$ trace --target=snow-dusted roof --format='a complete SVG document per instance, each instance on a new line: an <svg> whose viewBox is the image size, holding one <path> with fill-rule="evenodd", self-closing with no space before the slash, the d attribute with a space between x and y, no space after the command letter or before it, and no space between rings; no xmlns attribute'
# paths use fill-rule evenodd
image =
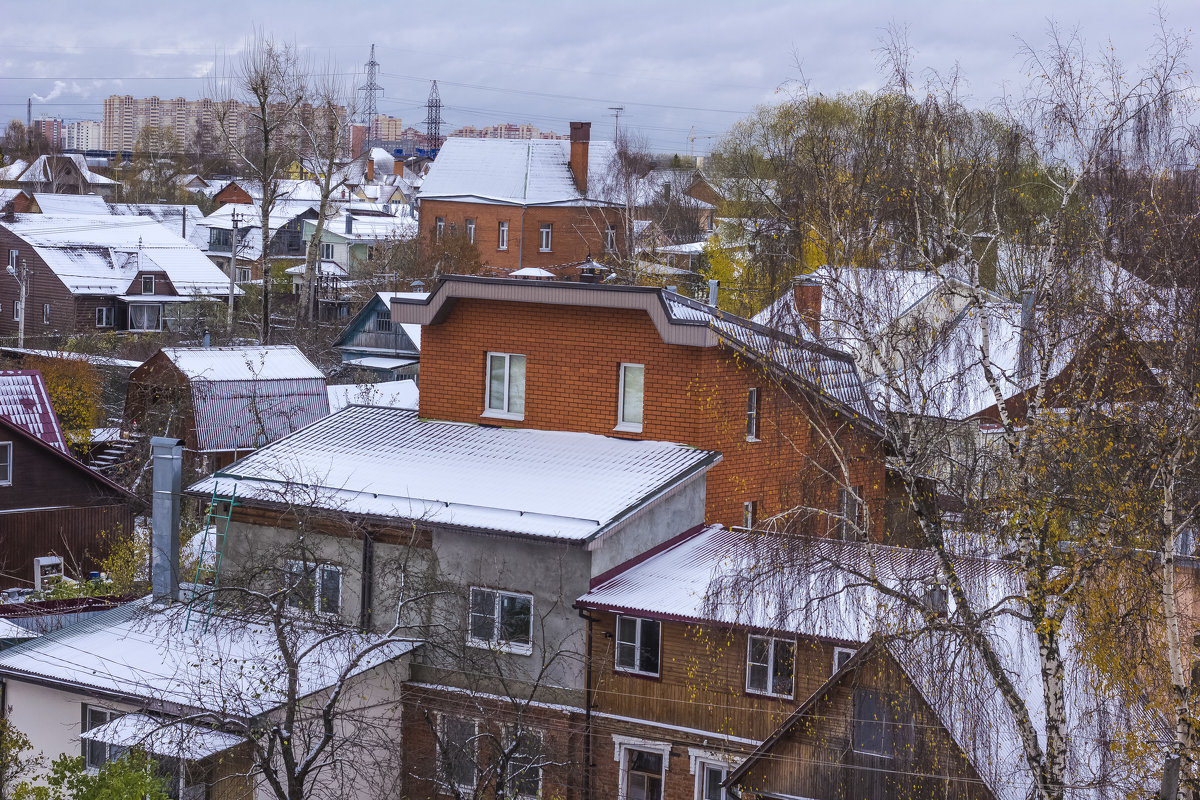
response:
<svg viewBox="0 0 1200 800"><path fill-rule="evenodd" d="M218 228L231 231L233 227L232 216L235 212L240 216L238 228L259 228L261 224L261 209L256 205L231 203L223 206L201 220L200 224L208 228ZM319 203L304 201L292 201L278 200L269 213L269 222L272 234L298 217L317 208Z"/></svg>
<svg viewBox="0 0 1200 800"><path fill-rule="evenodd" d="M349 275L348 271L336 262L331 260L321 260L315 266L317 275L328 277L347 278ZM285 269L285 274L296 276L303 276L307 268L306 264L299 264Z"/></svg>
<svg viewBox="0 0 1200 800"><path fill-rule="evenodd" d="M110 210L104 199L98 195L92 194L79 195L75 194L34 193L33 198L42 213L50 215L95 215L106 216L110 215Z"/></svg>
<svg viewBox="0 0 1200 800"><path fill-rule="evenodd" d="M269 502L297 502L350 514L419 521L423 523L572 541L590 541L666 489L710 468L720 455L678 444L617 439L590 434L503 428L423 420L413 411L384 407L351 406L241 460L188 488L190 493L227 495L236 489L238 497Z"/></svg>
<svg viewBox="0 0 1200 800"><path fill-rule="evenodd" d="M320 203L320 188L313 180L297 180L285 179L278 182L277 202L301 201L308 203ZM211 194L216 194L231 185L235 184L253 198L257 200L262 198L262 183L253 180L238 178L224 183L220 185L210 184L210 188L214 190Z"/></svg>
<svg viewBox="0 0 1200 800"><path fill-rule="evenodd" d="M191 761L199 761L246 743L246 739L240 736L180 721L170 721L132 712L116 718L109 722L81 733L80 738L126 748L137 746L150 754L170 758L180 758Z"/></svg>
<svg viewBox="0 0 1200 800"><path fill-rule="evenodd" d="M611 202L604 189L615 150L612 142L594 141L589 144L588 194L586 199L578 190L569 167L570 142L562 140L511 140L450 137L444 142L418 193L421 199L463 199L519 205L573 204L591 201Z"/></svg>
<svg viewBox="0 0 1200 800"><path fill-rule="evenodd" d="M51 403L42 375L37 370L17 370L13 371L0 371L0 415L23 428L47 443L63 452L68 452L66 440Z"/></svg>
<svg viewBox="0 0 1200 800"><path fill-rule="evenodd" d="M274 345L274 346L162 348L164 355L191 380L222 381L304 379L324 379L323 373L307 359L299 349L292 345Z"/></svg>
<svg viewBox="0 0 1200 800"><path fill-rule="evenodd" d="M17 159L7 166L0 167L0 181L16 181L20 176L29 166L29 162L21 159Z"/></svg>
<svg viewBox="0 0 1200 800"><path fill-rule="evenodd" d="M73 294L124 295L139 270L162 270L179 293L184 296L227 296L229 278L196 247L150 218L109 216L21 214L12 222L0 222L0 226L27 242Z"/></svg>
<svg viewBox="0 0 1200 800"><path fill-rule="evenodd" d="M79 171L85 181L91 185L116 185L117 181L94 172L90 168L87 160L82 154L63 153L51 155L41 155L16 179L23 183L53 183L52 167L48 166L52 160L70 160Z"/></svg>
<svg viewBox="0 0 1200 800"><path fill-rule="evenodd" d="M414 410L418 409L419 391L416 383L413 379L364 384L332 385L327 387L331 414L335 413L349 405L375 405Z"/></svg>
<svg viewBox="0 0 1200 800"><path fill-rule="evenodd" d="M416 238L418 231L418 221L410 216L359 215L349 212L352 222L352 230L348 234L345 229L347 212L343 210L326 221L323 235L327 234L352 243L372 243L380 240L399 239L406 240ZM315 226L315 221L305 221L305 237L310 236Z"/></svg>
<svg viewBox="0 0 1200 800"><path fill-rule="evenodd" d="M200 227L205 218L198 206L186 204L135 203L108 203L108 209L113 216L137 216L150 218L182 236L186 226L186 239L202 249L207 249L209 237L207 230Z"/></svg>
<svg viewBox="0 0 1200 800"><path fill-rule="evenodd" d="M91 689L243 719L270 711L287 699L274 627L250 619L225 617L215 613L207 626L203 624L204 606L194 610L192 623L186 627L188 604L155 607L147 597L0 652L0 674L59 682L76 691ZM327 638L327 629L299 630L297 653L308 644L317 646L302 659L299 672L301 695L308 695L333 685L350 664L352 656L373 643L385 642L379 635L350 632ZM356 675L411 652L419 642L396 641L383 644L350 673Z"/></svg>

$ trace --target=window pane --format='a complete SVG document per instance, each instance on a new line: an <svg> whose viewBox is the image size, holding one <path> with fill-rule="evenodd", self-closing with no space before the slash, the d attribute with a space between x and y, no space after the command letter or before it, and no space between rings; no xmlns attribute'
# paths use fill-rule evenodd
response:
<svg viewBox="0 0 1200 800"><path fill-rule="evenodd" d="M639 365L627 365L623 368L624 372L621 422L632 424L642 424L643 414L644 367Z"/></svg>
<svg viewBox="0 0 1200 800"><path fill-rule="evenodd" d="M532 625L531 610L532 602L531 598L507 595L501 595L501 641L523 644L529 644L531 640L531 629Z"/></svg>
<svg viewBox="0 0 1200 800"><path fill-rule="evenodd" d="M509 360L509 374L508 411L513 414L523 414L525 398L525 373L526 361L524 355L510 355Z"/></svg>
<svg viewBox="0 0 1200 800"><path fill-rule="evenodd" d="M650 620L641 620L641 635L638 670L656 675L659 671L659 651L660 629L658 621Z"/></svg>
<svg viewBox="0 0 1200 800"><path fill-rule="evenodd" d="M476 765L475 760L475 727L473 721L447 717L442 719L442 734L444 750L443 757L443 768L448 781L459 786L473 786L475 782Z"/></svg>
<svg viewBox="0 0 1200 800"><path fill-rule="evenodd" d="M321 572L320 590L321 610L328 613L340 613L341 587L341 572L336 568L324 566Z"/></svg>
<svg viewBox="0 0 1200 800"><path fill-rule="evenodd" d="M768 691L768 667L764 665L750 664L748 670L748 689L752 691L764 693Z"/></svg>
<svg viewBox="0 0 1200 800"><path fill-rule="evenodd" d="M496 597L494 592L483 590L472 589L470 596L470 635L473 639L490 642L495 636L495 607Z"/></svg>
<svg viewBox="0 0 1200 800"><path fill-rule="evenodd" d="M638 750L631 750L629 758L629 771L634 772L649 773L655 775L662 775L663 758L662 754Z"/></svg>
<svg viewBox="0 0 1200 800"><path fill-rule="evenodd" d="M629 617L620 617L618 624L618 641L624 643L628 643L632 644L636 643L637 619Z"/></svg>
<svg viewBox="0 0 1200 800"><path fill-rule="evenodd" d="M722 768L713 766L704 766L704 779L703 796L704 800L722 800L723 796L721 785L726 774Z"/></svg>
<svg viewBox="0 0 1200 800"><path fill-rule="evenodd" d="M489 391L488 408L495 410L504 410L505 390L504 384L505 376L505 357L501 355L491 355L489 359Z"/></svg>
<svg viewBox="0 0 1200 800"><path fill-rule="evenodd" d="M880 694L874 691L860 690L854 696L855 714L853 736L853 745L855 750L862 752L889 756L886 739L885 710Z"/></svg>
<svg viewBox="0 0 1200 800"><path fill-rule="evenodd" d="M311 565L294 562L289 565L289 581L291 588L288 600L289 605L296 608L312 609L315 598L316 588L315 573Z"/></svg>
<svg viewBox="0 0 1200 800"><path fill-rule="evenodd" d="M637 661L636 656L637 652L636 648L633 644L625 643L619 643L617 647L617 663L619 667L632 670L637 668Z"/></svg>
<svg viewBox="0 0 1200 800"><path fill-rule="evenodd" d="M781 695L791 695L793 691L793 680L795 649L795 642L776 640L774 646L772 680L772 692Z"/></svg>
<svg viewBox="0 0 1200 800"><path fill-rule="evenodd" d="M751 636L749 647L749 662L758 665L767 665L769 662L770 647L768 638L763 637Z"/></svg>

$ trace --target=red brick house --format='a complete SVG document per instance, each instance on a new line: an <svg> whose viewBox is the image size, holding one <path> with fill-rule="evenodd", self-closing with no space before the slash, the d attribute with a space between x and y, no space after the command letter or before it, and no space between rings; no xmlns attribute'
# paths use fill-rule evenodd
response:
<svg viewBox="0 0 1200 800"><path fill-rule="evenodd" d="M786 529L854 538L884 530L885 473L881 422L848 355L791 337L664 289L458 276L446 276L427 297L393 299L392 321L423 324L421 417L676 442L723 453L723 462L708 475L707 521L750 526L780 514L773 524Z"/></svg>
<svg viewBox="0 0 1200 800"><path fill-rule="evenodd" d="M614 186L612 167L616 153L612 142L590 142L590 123L572 122L570 141L447 138L423 183L419 196L419 229L422 242L433 243L449 235L463 235L478 248L483 265L502 275L523 268L551 269L626 250L625 206Z"/></svg>

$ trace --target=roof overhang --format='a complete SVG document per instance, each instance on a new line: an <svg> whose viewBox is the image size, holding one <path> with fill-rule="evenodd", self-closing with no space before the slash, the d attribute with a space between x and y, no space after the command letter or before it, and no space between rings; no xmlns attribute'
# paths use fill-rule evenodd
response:
<svg viewBox="0 0 1200 800"><path fill-rule="evenodd" d="M438 325L445 321L458 299L469 299L642 311L648 314L662 340L668 344L699 347L713 347L719 344L719 336L703 321L678 320L671 317L660 289L652 287L622 286L559 281L537 281L469 276L444 276L430 294L422 298L392 298L391 306L393 322L427 325Z"/></svg>
<svg viewBox="0 0 1200 800"><path fill-rule="evenodd" d="M81 734L79 738L126 748L137 746L152 755L194 761L202 760L244 744L246 740L240 736L181 721L160 720L145 714L131 713L119 717Z"/></svg>

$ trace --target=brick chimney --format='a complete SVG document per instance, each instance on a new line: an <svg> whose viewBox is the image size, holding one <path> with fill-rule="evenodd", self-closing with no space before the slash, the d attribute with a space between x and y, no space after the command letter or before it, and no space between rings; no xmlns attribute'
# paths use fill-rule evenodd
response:
<svg viewBox="0 0 1200 800"><path fill-rule="evenodd" d="M588 155L591 122L570 122L570 159L569 164L578 190L581 194L586 196L588 189Z"/></svg>
<svg viewBox="0 0 1200 800"><path fill-rule="evenodd" d="M375 176L375 166L374 159L372 158L370 153L368 153L366 163L366 181L369 183L373 183Z"/></svg>
<svg viewBox="0 0 1200 800"><path fill-rule="evenodd" d="M816 338L820 337L822 302L822 286L818 280L807 277L795 277L792 283L793 298L796 309L800 317L805 323Z"/></svg>

